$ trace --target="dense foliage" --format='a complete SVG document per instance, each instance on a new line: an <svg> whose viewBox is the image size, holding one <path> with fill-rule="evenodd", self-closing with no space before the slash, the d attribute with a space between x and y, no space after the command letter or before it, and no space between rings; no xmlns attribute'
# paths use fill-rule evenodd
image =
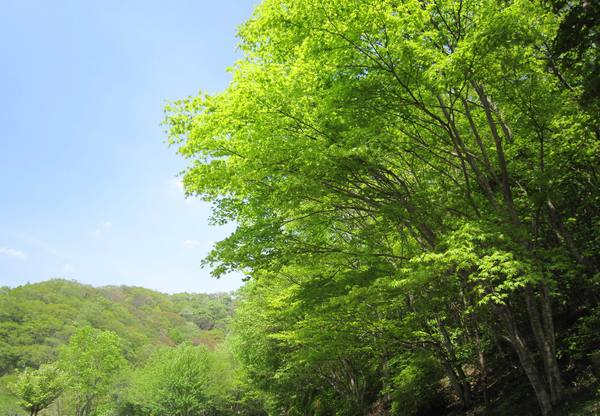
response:
<svg viewBox="0 0 600 416"><path fill-rule="evenodd" d="M225 92L182 99L166 108L171 142L190 163L183 180L187 192L214 203L214 222L236 222L236 232L216 245L208 260L217 276L239 269L251 277L236 321L236 346L245 377L261 394L269 414L414 414L457 403L465 409L490 405L508 391L530 391L543 415L549 415L565 400L597 352L600 290L600 120L595 101L598 59L597 7L591 2L431 0L264 0L240 31L243 58L233 67L233 79Z"/></svg>
<svg viewBox="0 0 600 416"><path fill-rule="evenodd" d="M54 366L45 364L36 369L27 368L18 374L17 380L10 386L10 390L19 400L19 405L29 412L33 416L37 415L40 411L46 408L50 405L62 394L64 386L64 381L62 372Z"/></svg>
<svg viewBox="0 0 600 416"><path fill-rule="evenodd" d="M58 363L58 367L63 370L68 378L67 382L74 404L76 416L87 416L97 414L96 409L101 399L107 396L112 386L112 382L116 376L126 365L119 336L115 332L101 330L88 327L82 327L70 339L68 344L61 349Z"/></svg>
<svg viewBox="0 0 600 416"><path fill-rule="evenodd" d="M165 348L158 350L138 372L134 379L134 384L132 390L133 401L148 414L182 416L190 415L215 414L224 401L222 396L229 386L231 374L225 360L218 360L225 357L210 352L205 346L195 346L182 344L176 348Z"/></svg>

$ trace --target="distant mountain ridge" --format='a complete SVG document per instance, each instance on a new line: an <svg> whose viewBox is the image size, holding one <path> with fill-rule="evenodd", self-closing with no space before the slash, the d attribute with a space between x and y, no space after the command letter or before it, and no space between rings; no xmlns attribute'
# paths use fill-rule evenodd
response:
<svg viewBox="0 0 600 416"><path fill-rule="evenodd" d="M63 279L54 279L39 283L29 284L14 288L0 287L0 377L16 368L39 366L43 363L52 361L56 358L59 346L65 343L78 327L89 325L96 328L114 331L122 338L128 359L133 361L153 345L175 345L186 341L196 344L205 344L212 348L224 338L227 324L234 310L234 296L228 293L212 294L184 293L169 295L141 287L119 286L97 287Z"/></svg>

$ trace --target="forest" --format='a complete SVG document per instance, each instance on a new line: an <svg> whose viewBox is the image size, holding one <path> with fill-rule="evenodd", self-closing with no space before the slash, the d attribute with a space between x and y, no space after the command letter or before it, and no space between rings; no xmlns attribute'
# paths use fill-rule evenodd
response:
<svg viewBox="0 0 600 416"><path fill-rule="evenodd" d="M124 415L600 415L600 3L592 1L528 0L263 0L237 33L242 57L230 68L231 82L223 92L186 97L166 104L164 124L170 145L188 164L181 176L186 194L211 203L213 224L236 224L234 233L217 243L204 262L218 279L235 270L246 275L246 284L233 295L164 295L138 288L92 288L61 280L3 290L0 296L0 367L9 416L24 408L29 414Z"/></svg>

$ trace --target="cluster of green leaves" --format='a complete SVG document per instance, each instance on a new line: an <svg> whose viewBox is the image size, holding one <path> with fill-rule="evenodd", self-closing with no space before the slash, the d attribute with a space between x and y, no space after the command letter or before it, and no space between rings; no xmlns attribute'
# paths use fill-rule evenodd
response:
<svg viewBox="0 0 600 416"><path fill-rule="evenodd" d="M43 365L36 369L27 368L17 373L15 382L8 385L9 389L18 400L21 407L34 415L54 404L50 411L86 416L97 415L172 415L176 416L232 414L230 407L236 403L230 395L233 388L231 361L225 350L211 351L205 346L195 346L191 344L181 344L176 347L163 346L156 350L144 361L134 366L127 363L124 356L121 339L113 332L84 327L77 331L61 349L58 361L53 364Z"/></svg>
<svg viewBox="0 0 600 416"><path fill-rule="evenodd" d="M183 179L186 191L213 203L215 223L235 222L236 232L218 244L206 260L217 276L237 269L247 274L250 282L242 289L227 343L221 344L235 303L228 297L183 294L168 296L137 288L90 288L63 281L48 282L46 291L34 285L0 292L0 371L54 361L66 380L60 399L78 414L149 415L281 415L424 414L449 407L486 408L516 385L532 390L542 415L547 416L560 406L583 368L598 369L600 273L600 117L596 106L597 24L587 18L598 14L595 5L537 0L264 0L239 31L244 56L233 68L233 80L223 93L186 98L166 106L170 141L190 163ZM47 382L42 368L23 372L14 386L24 405L34 413L34 399L45 405L59 390L34 387ZM74 333L68 346L57 355L58 347ZM572 44L567 28L577 28Z"/></svg>
<svg viewBox="0 0 600 416"><path fill-rule="evenodd" d="M188 321L192 322L201 329L205 330L220 329L225 329L233 313L234 305L234 299L228 294L177 293L171 296L171 300L180 315Z"/></svg>
<svg viewBox="0 0 600 416"><path fill-rule="evenodd" d="M36 415L40 411L52 404L62 393L64 388L64 375L59 369L52 365L43 365L35 370L28 368L20 373L15 383L11 385L11 389L14 395L18 397L20 406L29 411L32 415Z"/></svg>
<svg viewBox="0 0 600 416"><path fill-rule="evenodd" d="M68 344L61 349L59 357L58 366L67 374L69 390L73 396L77 415L85 416L95 414L95 407L101 399L107 396L111 389L115 377L126 365L120 338L116 333L109 331L104 331L88 327L84 327L76 332L70 339Z"/></svg>
<svg viewBox="0 0 600 416"><path fill-rule="evenodd" d="M60 358L54 363L41 365L38 369L26 368L16 374L15 381L9 384L8 388L17 399L19 404L32 415L36 415L51 405L62 396L62 404L63 410L78 416L87 416L99 414L98 409L106 401L109 392L117 375L126 365L120 338L113 332L100 330L89 327L84 327L75 332L68 344L61 347Z"/></svg>

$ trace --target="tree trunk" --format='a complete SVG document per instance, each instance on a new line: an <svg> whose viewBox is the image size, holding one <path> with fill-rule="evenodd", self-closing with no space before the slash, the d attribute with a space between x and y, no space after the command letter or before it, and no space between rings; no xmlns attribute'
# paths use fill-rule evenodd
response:
<svg viewBox="0 0 600 416"><path fill-rule="evenodd" d="M564 385L556 356L556 345L552 312L550 294L547 286L544 282L539 284L541 294L540 298L542 322L549 349L548 354L548 361L551 379L557 394L557 400L562 401L564 397Z"/></svg>
<svg viewBox="0 0 600 416"><path fill-rule="evenodd" d="M502 143L502 138L498 131L496 122L493 115L493 106L482 85L472 82L472 84L479 97L482 106L484 110L490 131L494 140L500 173L501 185L501 191L509 217L512 223L516 225L520 223L514 203L506 159Z"/></svg>
<svg viewBox="0 0 600 416"><path fill-rule="evenodd" d="M488 388L488 373L487 369L486 360L477 324L475 328L474 333L478 355L480 370L482 386L484 402L486 409L489 405Z"/></svg>
<svg viewBox="0 0 600 416"><path fill-rule="evenodd" d="M461 382L459 377L456 373L452 365L446 360L442 360L444 369L452 387L457 395L462 405L466 410L470 405L470 393Z"/></svg>
<svg viewBox="0 0 600 416"><path fill-rule="evenodd" d="M500 316L505 326L509 338L519 358L519 361L535 393L542 416L550 416L552 413L552 402L549 393L537 368L533 356L527 347L516 326L511 312L505 306L499 308Z"/></svg>
<svg viewBox="0 0 600 416"><path fill-rule="evenodd" d="M558 366L551 346L546 333L542 327L542 323L532 286L527 286L525 290L525 297L529 320L541 355L543 360L544 369L546 377L546 383L549 388L551 400L552 404L557 404L562 398L562 382L559 375L558 384L556 381L555 373Z"/></svg>
<svg viewBox="0 0 600 416"><path fill-rule="evenodd" d="M568 230L564 225L560 214L551 200L547 198L546 205L550 218L550 222L558 238L565 244L573 258L586 269L587 272L591 274L595 273L595 268L589 264L589 262L583 257L576 244L572 236Z"/></svg>
<svg viewBox="0 0 600 416"><path fill-rule="evenodd" d="M455 350L449 335L443 322L438 318L436 318L439 330L442 336L442 343L449 359L445 361L445 367L447 366L447 372L451 374L455 381L452 380L455 389L459 395L460 398L463 405L466 409L470 407L471 403L471 389L467 378L456 356Z"/></svg>

